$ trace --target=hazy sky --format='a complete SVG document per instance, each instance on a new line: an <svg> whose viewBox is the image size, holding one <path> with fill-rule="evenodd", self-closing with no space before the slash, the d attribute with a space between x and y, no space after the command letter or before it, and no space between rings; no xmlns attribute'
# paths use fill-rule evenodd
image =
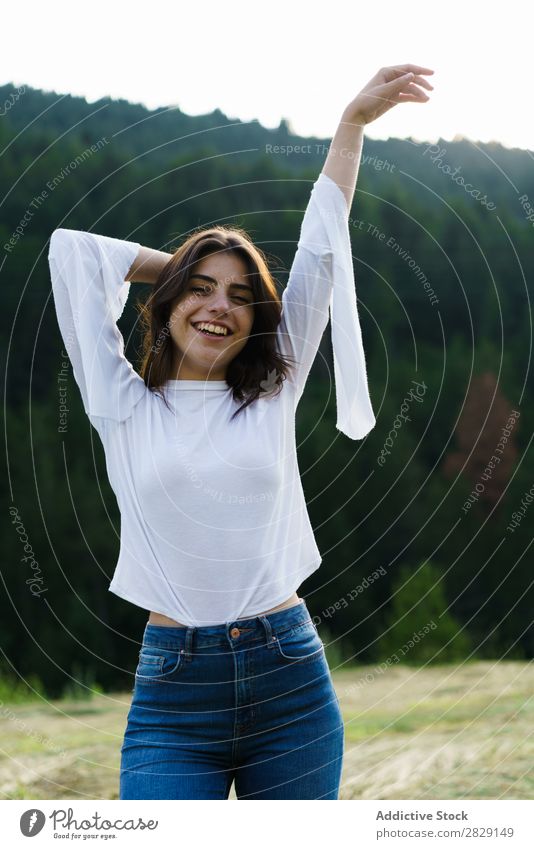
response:
<svg viewBox="0 0 534 849"><path fill-rule="evenodd" d="M426 5L387 0L377 3L339 0L317 3L312 0L270 0L264 3L212 0L182 4L155 0L142 4L96 0L78 7L62 0L26 1L3 36L0 83L28 84L44 90L83 95L91 102L107 95L154 107L176 105L189 114L202 114L218 107L232 119L257 120L272 128L285 116L298 134L332 137L343 108L381 66L411 62L434 68L432 99L425 104L400 104L367 127L367 136L379 138L412 136L419 140L451 139L459 133L475 141L496 140L509 147L534 148L534 123L532 119L532 42L528 23L532 9L529 0L509 0L506 4L477 0L458 0Z"/></svg>

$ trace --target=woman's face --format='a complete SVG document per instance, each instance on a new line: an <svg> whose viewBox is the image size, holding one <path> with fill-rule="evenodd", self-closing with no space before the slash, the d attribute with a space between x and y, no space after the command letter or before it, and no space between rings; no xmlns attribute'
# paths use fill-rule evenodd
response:
<svg viewBox="0 0 534 849"><path fill-rule="evenodd" d="M170 317L170 335L174 344L173 379L225 379L227 366L247 343L254 320L254 298L252 285L247 278L247 267L244 260L237 254L229 252L219 252L202 258L193 266L184 294L173 305ZM199 324L206 329L206 324L226 327L226 334L215 335L199 330Z"/></svg>

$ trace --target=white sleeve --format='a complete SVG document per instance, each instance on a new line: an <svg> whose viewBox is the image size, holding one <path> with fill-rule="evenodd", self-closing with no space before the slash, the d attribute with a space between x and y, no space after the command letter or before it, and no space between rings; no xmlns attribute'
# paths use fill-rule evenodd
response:
<svg viewBox="0 0 534 849"><path fill-rule="evenodd" d="M287 379L295 382L298 400L301 396L327 324L330 311L337 414L336 428L352 439L362 439L376 424L368 388L366 366L357 307L350 237L348 227L348 207L343 193L335 181L321 173L314 185L302 223L297 250L282 297L282 318L277 330L279 350L297 359L299 364L292 369Z"/></svg>
<svg viewBox="0 0 534 849"><path fill-rule="evenodd" d="M135 405L147 390L145 383L124 355L124 340L116 324L125 306L131 283L124 279L139 251L140 244L86 232L59 228L52 233L48 256L57 319L65 347L72 364L75 379L80 390L85 411L89 418L97 417L123 421L129 417Z"/></svg>

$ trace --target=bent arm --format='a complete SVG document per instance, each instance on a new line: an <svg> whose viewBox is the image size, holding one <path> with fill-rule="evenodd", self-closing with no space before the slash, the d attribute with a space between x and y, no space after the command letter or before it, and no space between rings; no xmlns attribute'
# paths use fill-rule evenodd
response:
<svg viewBox="0 0 534 849"><path fill-rule="evenodd" d="M99 432L105 418L119 422L125 421L146 392L145 382L124 355L124 340L116 322L123 312L131 284L124 278L142 246L137 243L82 231L59 228L52 233L48 255L54 301L59 326L65 349L71 361L86 413Z"/></svg>
<svg viewBox="0 0 534 849"><path fill-rule="evenodd" d="M149 248L145 246L140 246L140 249L125 278L126 281L144 283L154 284L160 273L173 256L172 254Z"/></svg>

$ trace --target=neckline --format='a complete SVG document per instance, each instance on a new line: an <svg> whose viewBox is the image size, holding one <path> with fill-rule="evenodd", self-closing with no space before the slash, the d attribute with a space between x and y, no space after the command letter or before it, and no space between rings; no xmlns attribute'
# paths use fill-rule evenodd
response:
<svg viewBox="0 0 534 849"><path fill-rule="evenodd" d="M170 379L165 383L170 389L177 390L201 390L205 391L226 390L230 388L225 379L217 380L200 380L178 379Z"/></svg>

